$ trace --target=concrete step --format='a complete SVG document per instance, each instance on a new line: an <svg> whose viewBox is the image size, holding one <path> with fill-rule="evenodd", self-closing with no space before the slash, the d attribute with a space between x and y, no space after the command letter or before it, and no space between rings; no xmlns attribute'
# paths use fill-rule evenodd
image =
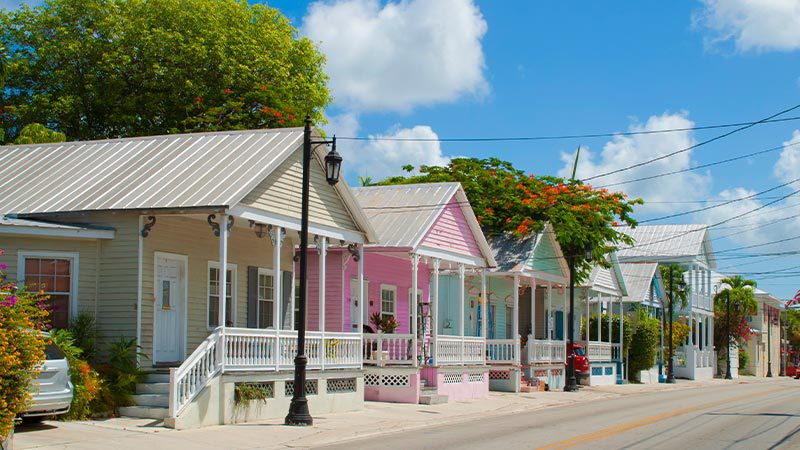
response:
<svg viewBox="0 0 800 450"><path fill-rule="evenodd" d="M168 415L168 408L159 407L137 406L119 407L119 412L121 416L141 418L160 419L165 419Z"/></svg>
<svg viewBox="0 0 800 450"><path fill-rule="evenodd" d="M157 407L161 407L165 408L169 406L169 399L167 395L163 394L137 394L132 396L134 401L137 406Z"/></svg>
<svg viewBox="0 0 800 450"><path fill-rule="evenodd" d="M432 394L428 394L424 393L420 395L419 404L428 405L444 404L448 402L448 396L446 395Z"/></svg>
<svg viewBox="0 0 800 450"><path fill-rule="evenodd" d="M169 394L169 383L139 383L136 387L136 394Z"/></svg>
<svg viewBox="0 0 800 450"><path fill-rule="evenodd" d="M145 383L169 383L170 377L168 372L155 371L153 372L147 372L144 379Z"/></svg>

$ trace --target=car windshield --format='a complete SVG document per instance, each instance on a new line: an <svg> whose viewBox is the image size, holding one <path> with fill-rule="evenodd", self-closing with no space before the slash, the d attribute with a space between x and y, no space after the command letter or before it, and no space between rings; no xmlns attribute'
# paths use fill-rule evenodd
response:
<svg viewBox="0 0 800 450"><path fill-rule="evenodd" d="M65 357L64 353L54 344L50 343L46 345L45 350L46 360L57 360L64 359Z"/></svg>
<svg viewBox="0 0 800 450"><path fill-rule="evenodd" d="M585 356L584 349L581 347L575 347L574 350L574 354L577 356Z"/></svg>

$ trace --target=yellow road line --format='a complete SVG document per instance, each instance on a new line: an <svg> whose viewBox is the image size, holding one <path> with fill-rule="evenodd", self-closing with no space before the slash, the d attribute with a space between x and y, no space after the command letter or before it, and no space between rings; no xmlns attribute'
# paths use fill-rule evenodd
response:
<svg viewBox="0 0 800 450"><path fill-rule="evenodd" d="M601 439L618 435L630 430L642 427L663 420L696 411L713 407L751 397L759 394L748 394L719 401L677 409L669 411L634 421L603 429L590 433L554 443L541 447L536 450L551 450L564 449L591 442ZM779 388L763 392L761 395L764 395L784 390Z"/></svg>

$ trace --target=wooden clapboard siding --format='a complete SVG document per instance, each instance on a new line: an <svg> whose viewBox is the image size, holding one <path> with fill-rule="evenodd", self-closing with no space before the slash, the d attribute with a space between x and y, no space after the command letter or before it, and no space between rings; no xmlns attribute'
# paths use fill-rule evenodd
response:
<svg viewBox="0 0 800 450"><path fill-rule="evenodd" d="M153 287L154 277L155 251L184 255L188 257L188 310L186 351L188 356L210 332L207 326L208 265L210 261L219 262L219 239L213 235L211 227L206 223L206 216L157 216L157 222L149 236L143 240L142 317L142 343L145 353L152 357L155 292ZM273 269L273 245L268 237L259 239L246 225L238 222L230 232L228 252L228 264L236 264L235 326L247 327L247 266L254 266L269 269ZM281 270L292 271L292 243L284 238L281 256Z"/></svg>
<svg viewBox="0 0 800 450"><path fill-rule="evenodd" d="M300 219L301 215L302 169L302 149L298 149L277 169L244 198L241 203L247 206ZM309 218L312 223L340 228L360 233L359 229L335 189L327 183L322 165L313 159L310 182L310 211Z"/></svg>
<svg viewBox="0 0 800 450"><path fill-rule="evenodd" d="M557 255L556 250L551 239L546 233L541 235L541 240L537 245L532 256L526 263L529 268L535 271L546 273L562 277L569 276L563 272Z"/></svg>
<svg viewBox="0 0 800 450"><path fill-rule="evenodd" d="M4 250L6 254L0 255L0 263L7 266L5 273L7 281L19 282L18 256L20 251L78 253L78 293L72 297L77 303L77 314L86 313L94 316L96 303L98 296L97 258L100 252L100 241L92 239L69 239L34 236L2 236L0 240L0 249Z"/></svg>
<svg viewBox="0 0 800 450"><path fill-rule="evenodd" d="M482 258L483 256L476 240L461 209L454 195L449 201L447 205L436 219L434 223L423 239L420 245L424 246L441 249L461 254Z"/></svg>

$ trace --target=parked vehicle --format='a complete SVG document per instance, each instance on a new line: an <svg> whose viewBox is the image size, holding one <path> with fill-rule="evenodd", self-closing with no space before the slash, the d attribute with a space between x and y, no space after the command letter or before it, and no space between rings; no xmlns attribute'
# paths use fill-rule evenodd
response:
<svg viewBox="0 0 800 450"><path fill-rule="evenodd" d="M48 341L45 348L46 359L42 366L38 376L31 387L34 396L28 409L22 416L28 421L40 421L46 416L65 414L69 411L73 396L73 386L70 380L69 365L65 355L55 344L51 342L49 333L44 333Z"/></svg>
<svg viewBox="0 0 800 450"><path fill-rule="evenodd" d="M575 364L575 375L580 384L584 380L588 380L590 373L590 364L585 349L582 345L567 343L567 356L574 354ZM566 362L564 366L568 367L568 362Z"/></svg>

